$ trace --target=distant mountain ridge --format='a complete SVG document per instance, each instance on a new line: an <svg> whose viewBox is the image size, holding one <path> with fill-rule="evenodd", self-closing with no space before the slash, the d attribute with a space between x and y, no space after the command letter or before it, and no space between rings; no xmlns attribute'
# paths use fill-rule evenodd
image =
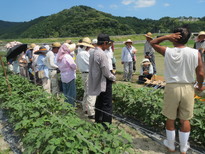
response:
<svg viewBox="0 0 205 154"><path fill-rule="evenodd" d="M35 19L28 22L12 22L0 21L0 39L26 38L41 38L64 37L96 36L100 33L106 33L110 35L121 35L136 34L145 33L149 31L153 33L156 32L171 32L175 26L179 26L184 24L188 24L193 31L200 31L205 29L205 17L193 21L185 20L180 20L180 18L175 18L165 17L158 20L146 19L142 20L135 17L121 17L113 16L110 14L99 11L90 7L80 5L82 6L75 6L69 9L66 9L58 13L48 16L40 17Z"/></svg>

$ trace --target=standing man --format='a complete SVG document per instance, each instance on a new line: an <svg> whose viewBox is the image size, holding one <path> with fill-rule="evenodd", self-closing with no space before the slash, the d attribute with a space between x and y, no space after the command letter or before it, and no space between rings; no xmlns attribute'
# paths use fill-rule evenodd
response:
<svg viewBox="0 0 205 154"><path fill-rule="evenodd" d="M128 39L128 40L124 42L125 46L124 48L123 46L121 60L123 62L121 62L124 66L124 81L131 81L132 76L133 72L133 69L134 61L136 61L136 57L134 57L136 52L136 51L135 47L132 46L133 42L132 43L131 39Z"/></svg>
<svg viewBox="0 0 205 154"><path fill-rule="evenodd" d="M105 53L105 50L110 48L109 47L111 46L111 42L112 42L107 34L99 34L97 40L97 46L93 52L91 52L89 60L89 69L88 90L88 94L91 95L97 96L95 107L95 122L100 123L107 129L107 125L104 123L106 122L109 124L113 123L112 122L112 116L109 114L112 114L112 82L116 79L114 75L110 72L108 64L108 59Z"/></svg>
<svg viewBox="0 0 205 154"><path fill-rule="evenodd" d="M198 49L202 56L202 60L205 64L205 31L201 31L201 33L200 31L197 37L197 40L194 45L194 48L197 49Z"/></svg>
<svg viewBox="0 0 205 154"><path fill-rule="evenodd" d="M55 59L57 52L58 54L58 51L61 46L62 45L58 42L54 42L52 45L52 52L50 49L46 55L44 62L47 67L48 67L49 71L49 77L51 85L50 88L51 88L50 91L52 94L57 95L59 92L58 80L58 76L57 72L58 66L56 64L56 59L55 61L56 57Z"/></svg>
<svg viewBox="0 0 205 154"><path fill-rule="evenodd" d="M30 80L34 80L34 77L32 73L31 72L32 68L32 64L33 58L32 60L33 56L33 50L36 45L35 43L31 43L29 46L29 49L27 50L25 55L27 60L27 69L29 77Z"/></svg>
<svg viewBox="0 0 205 154"><path fill-rule="evenodd" d="M76 45L83 46L81 52L77 54L76 58L76 62L78 67L80 71L82 76L82 80L84 87L84 93L83 102L82 104L84 113L86 113L88 114L88 118L93 119L95 119L95 112L94 108L96 99L96 96L94 96L88 95L88 84L89 66L89 56L90 58L89 50L94 47L91 43L91 42L90 38L87 37L83 38L82 42Z"/></svg>
<svg viewBox="0 0 205 154"><path fill-rule="evenodd" d="M152 74L156 74L157 71L156 70L155 57L154 52L155 52L151 45L150 46L150 41L153 40L152 37L152 33L150 32L149 31L146 35L145 33L146 41L144 45L144 57L148 59L149 59L149 60L151 63L153 67L154 73Z"/></svg>
<svg viewBox="0 0 205 154"><path fill-rule="evenodd" d="M175 151L175 119L179 117L181 126L179 132L180 149L181 153L185 154L189 148L188 140L189 138L191 128L189 120L193 117L194 99L194 83L195 81L194 72L196 72L196 79L198 83L198 90L201 91L203 90L202 85L204 79L204 75L203 66L200 54L197 50L190 48L185 45L188 41L190 37L191 33L187 28L176 28L173 34L163 36L153 40L150 43L154 49L165 57L164 61L165 63L165 78L166 84L164 94L164 98L163 115L167 116L166 127L166 134L167 138L164 142L164 145L171 151ZM168 40L172 42L175 48L164 47L159 44L164 41Z"/></svg>

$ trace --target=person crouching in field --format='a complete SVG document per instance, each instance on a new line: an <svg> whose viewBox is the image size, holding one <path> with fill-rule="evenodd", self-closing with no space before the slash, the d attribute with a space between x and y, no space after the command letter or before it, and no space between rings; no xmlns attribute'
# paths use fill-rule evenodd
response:
<svg viewBox="0 0 205 154"><path fill-rule="evenodd" d="M138 83L142 83L142 85L145 81L146 83L146 78L150 80L151 80L152 77L154 72L153 71L153 67L150 61L148 61L150 60L146 58L141 62L141 66L140 75L138 81Z"/></svg>
<svg viewBox="0 0 205 154"><path fill-rule="evenodd" d="M185 154L190 147L188 141L190 133L191 128L189 120L193 117L194 99L194 84L195 80L194 76L194 72L196 72L196 79L198 83L198 91L203 91L202 85L204 78L204 73L202 61L200 54L198 50L190 48L185 45L188 41L190 37L191 33L187 28L176 28L173 34L163 36L150 41L151 44L154 49L165 57L164 63L165 67L165 78L166 84L164 94L164 98L163 115L167 116L166 127L166 134L167 138L164 141L164 145L171 151L175 151L175 119L179 117L181 126L179 132L180 149L181 153ZM160 45L161 41L162 42L166 40L173 42L174 48L165 47Z"/></svg>

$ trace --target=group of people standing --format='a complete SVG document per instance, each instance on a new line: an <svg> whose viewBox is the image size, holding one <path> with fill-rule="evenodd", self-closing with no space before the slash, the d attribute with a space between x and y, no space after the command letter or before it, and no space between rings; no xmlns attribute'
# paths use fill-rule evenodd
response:
<svg viewBox="0 0 205 154"><path fill-rule="evenodd" d="M99 34L99 36L91 41L90 38L86 37L82 39L76 44L72 43L71 41L67 41L62 44L58 42L51 43L51 47L46 44L39 46L33 43L29 45L28 49L17 57L13 62L17 61L20 71L16 72L32 81L37 84L42 86L44 90L55 95L58 95L60 91L59 89L62 87L63 94L65 95L65 102L70 103L74 108L76 105L76 73L77 67L79 71L80 71L84 87L84 95L82 105L84 113L88 114L88 118L93 119L98 123L102 123L107 130L107 126L105 123L112 124L112 84L115 80L115 66L113 62L113 42L107 34ZM61 86L59 84L59 77L61 81ZM11 64L12 60L8 63Z"/></svg>
<svg viewBox="0 0 205 154"><path fill-rule="evenodd" d="M111 124L112 122L112 85L116 79L113 64L113 42L107 34L99 34L97 38L91 41L87 36L78 42L77 46L71 42L63 43L62 45L58 42L53 43L51 49L45 46L36 48L36 44L31 44L28 50L23 54L21 56L19 63L27 62L27 68L29 73L30 67L37 74L38 78L42 79L44 89L49 92L56 94L58 93L58 72L60 72L62 84L63 92L66 97L66 101L75 106L76 92L75 82L76 76L76 69L78 68L81 74L84 87L83 107L83 111L88 114L88 118L95 119L95 122L100 123L107 129L108 128L106 123ZM164 92L164 102L162 114L167 117L166 126L166 138L164 141L164 145L171 151L175 151L175 137L176 139L175 121L178 117L180 120L180 128L179 133L180 149L181 153L185 154L190 147L188 142L191 128L189 120L193 117L194 99L194 91L196 90L203 91L204 71L202 58L204 52L205 32L201 32L199 33L197 42L194 47L200 50L198 50L185 46L191 36L191 32L187 28L181 27L183 28L176 28L172 34L153 39L150 33L145 34L146 42L144 48L144 58L141 65L142 65L141 75L145 75L156 74L156 68L155 63L154 50L163 55L165 59L164 61L165 69L165 78L166 84ZM132 46L133 42L129 39L124 42L125 46L122 50L122 63L124 66L124 81L131 81L133 70L134 61L136 61L135 53L138 51ZM171 48L160 45L160 43L167 40L174 44L174 48ZM77 53L76 60L73 59L73 54L74 49ZM195 81L197 81L197 85L194 90L194 85ZM196 78L195 80L194 72L196 72ZM39 73L43 70L43 74Z"/></svg>

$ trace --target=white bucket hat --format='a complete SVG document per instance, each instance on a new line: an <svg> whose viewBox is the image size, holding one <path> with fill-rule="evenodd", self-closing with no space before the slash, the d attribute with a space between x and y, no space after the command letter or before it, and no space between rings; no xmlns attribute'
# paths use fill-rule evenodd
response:
<svg viewBox="0 0 205 154"><path fill-rule="evenodd" d="M200 31L198 35L198 37L202 35L205 35L205 31Z"/></svg>
<svg viewBox="0 0 205 154"><path fill-rule="evenodd" d="M128 40L124 42L124 44L129 43L133 43L131 39L126 39Z"/></svg>

